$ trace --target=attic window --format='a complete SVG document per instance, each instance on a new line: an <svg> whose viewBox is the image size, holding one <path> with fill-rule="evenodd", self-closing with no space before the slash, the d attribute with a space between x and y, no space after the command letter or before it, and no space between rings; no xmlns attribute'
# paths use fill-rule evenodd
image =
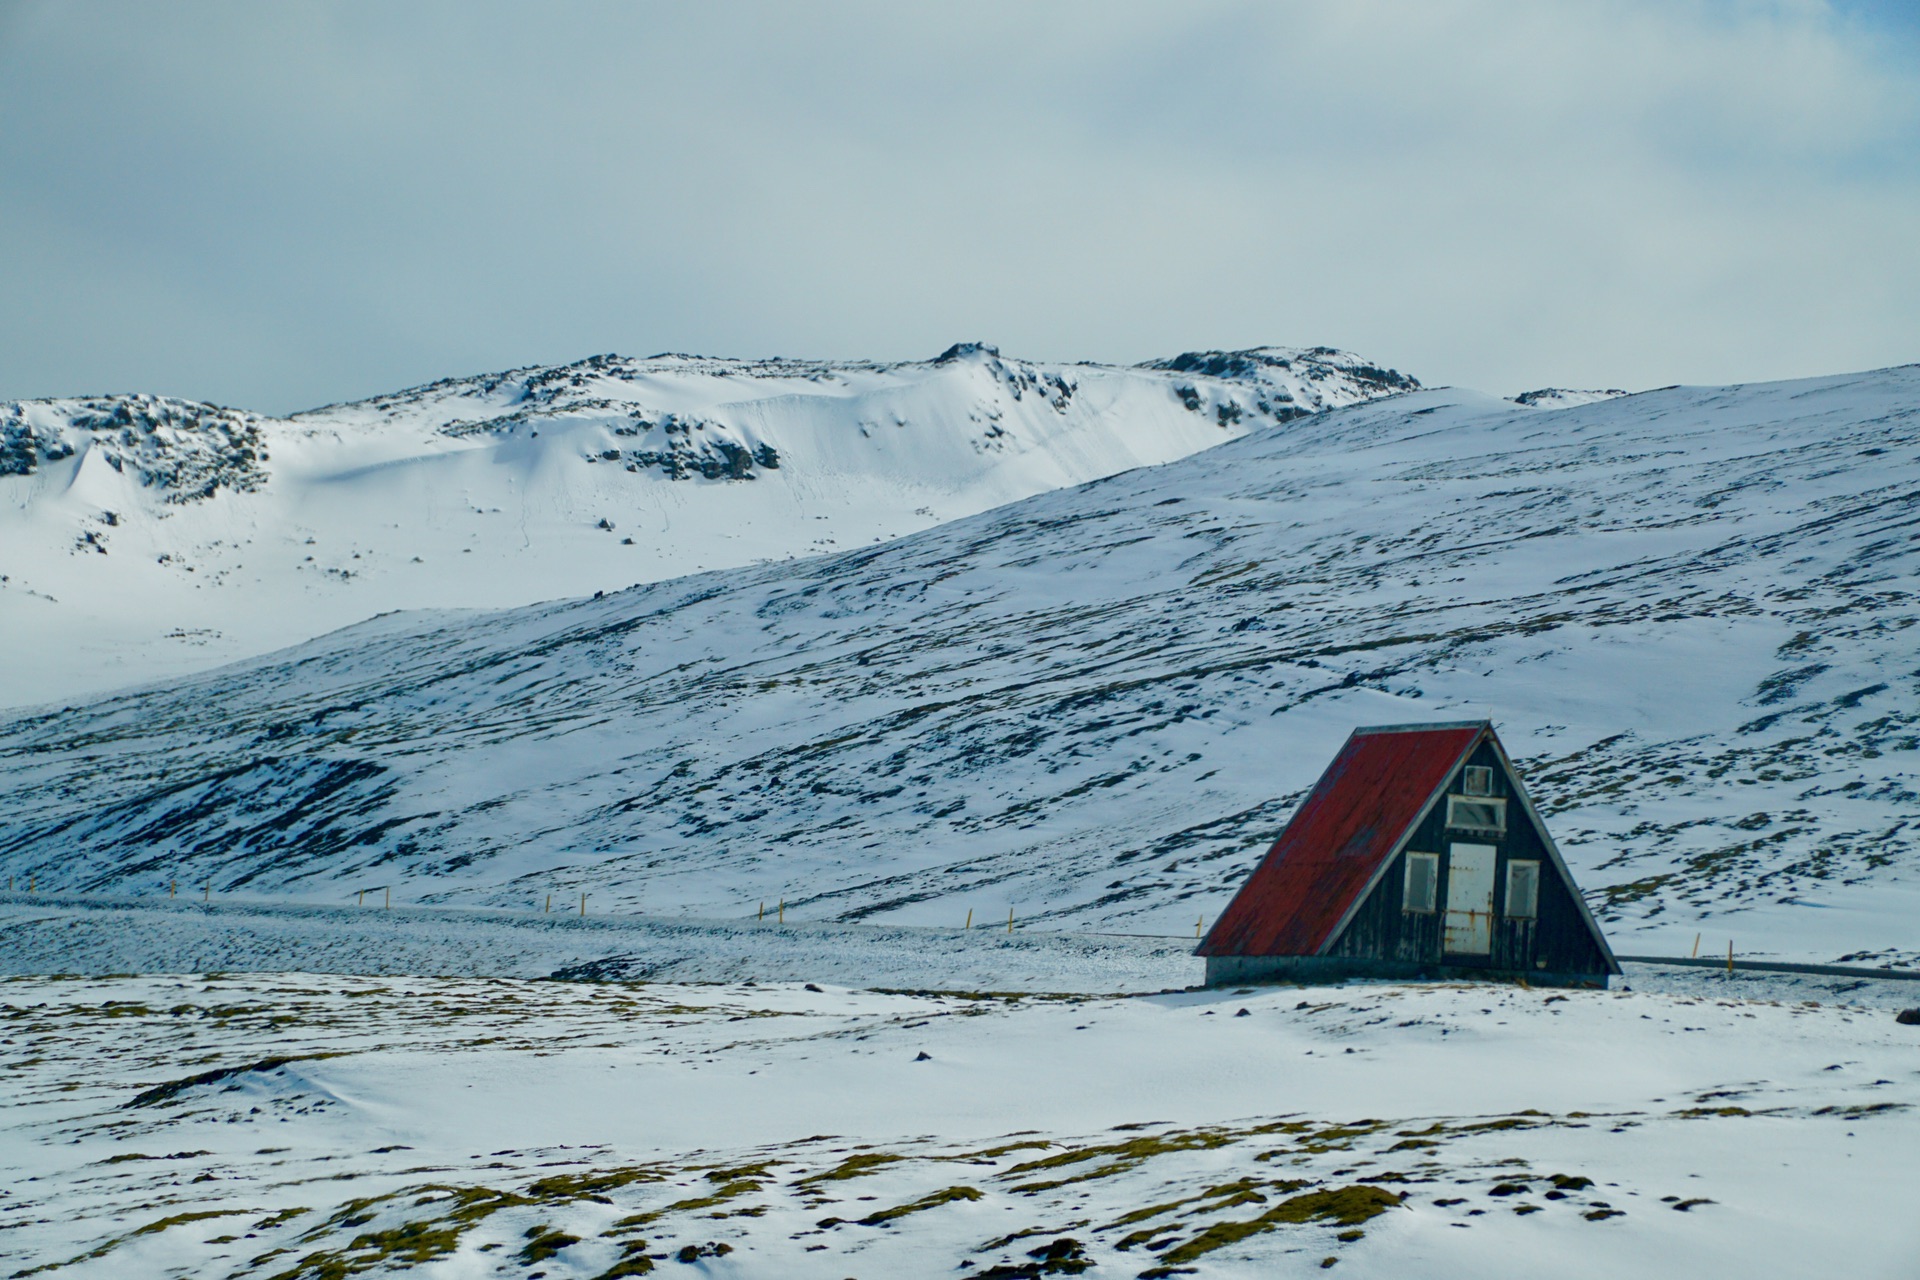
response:
<svg viewBox="0 0 1920 1280"><path fill-rule="evenodd" d="M1537 906L1540 862L1531 860L1510 860L1507 865L1506 887L1504 907L1507 918L1532 919L1537 918Z"/></svg>
<svg viewBox="0 0 1920 1280"><path fill-rule="evenodd" d="M1493 768L1484 766L1467 766L1464 771L1463 790L1465 795L1472 797L1489 797L1494 795L1493 786Z"/></svg>
<svg viewBox="0 0 1920 1280"><path fill-rule="evenodd" d="M1437 890L1438 854L1410 852L1406 856L1405 883L1403 898L1403 909L1409 912L1432 913L1436 910Z"/></svg>
<svg viewBox="0 0 1920 1280"><path fill-rule="evenodd" d="M1448 795L1446 826L1451 829L1498 833L1504 833L1506 800L1498 798L1474 798Z"/></svg>

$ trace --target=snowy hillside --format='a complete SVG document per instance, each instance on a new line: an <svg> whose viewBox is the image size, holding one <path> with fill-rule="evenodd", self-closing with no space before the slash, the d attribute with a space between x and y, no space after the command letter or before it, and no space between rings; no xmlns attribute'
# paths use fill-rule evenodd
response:
<svg viewBox="0 0 1920 1280"><path fill-rule="evenodd" d="M1595 403L1629 394L1621 389L1585 390L1561 388L1543 388L1522 393L1512 398L1513 402L1533 408L1547 410L1566 408Z"/></svg>
<svg viewBox="0 0 1920 1280"><path fill-rule="evenodd" d="M1418 386L1409 378L1330 349L1195 353L1137 368L1023 363L980 344L959 344L933 361L897 365L611 356L443 383L281 419L144 395L0 403L0 643L14 658L0 675L0 706L55 701L211 667L401 608L504 607L875 542L1047 490L1183 456L1264 425Z"/></svg>
<svg viewBox="0 0 1920 1280"><path fill-rule="evenodd" d="M1920 367L1773 385L1672 389L1545 413L1469 393L1432 390L1269 427L1177 462L1034 498L863 551L684 578L594 599L490 614L388 617L226 672L0 725L0 862L48 888L164 892L167 881L335 901L390 884L397 899L538 909L545 895L591 892L597 910L743 917L784 897L790 917L958 925L968 911L1048 927L1187 933L1217 910L1353 725L1492 715L1622 952L1725 947L1792 958L1914 961L1920 749L1913 572L1920 535Z"/></svg>

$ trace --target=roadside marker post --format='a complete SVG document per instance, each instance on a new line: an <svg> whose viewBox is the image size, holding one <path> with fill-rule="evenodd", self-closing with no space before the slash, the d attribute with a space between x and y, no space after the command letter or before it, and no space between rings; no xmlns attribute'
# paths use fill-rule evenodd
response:
<svg viewBox="0 0 1920 1280"><path fill-rule="evenodd" d="M1008 934L1012 934L1014 927L1014 908L1010 906L1009 911L1007 929Z"/></svg>
<svg viewBox="0 0 1920 1280"><path fill-rule="evenodd" d="M784 923L784 898L779 900L777 919L777 923L783 925Z"/></svg>
<svg viewBox="0 0 1920 1280"><path fill-rule="evenodd" d="M1697 932L1695 941L1691 955L1693 958L1697 958L1702 937L1702 934Z"/></svg>
<svg viewBox="0 0 1920 1280"><path fill-rule="evenodd" d="M1196 938L1202 937L1202 929L1204 921L1204 915L1196 918Z"/></svg>
<svg viewBox="0 0 1920 1280"><path fill-rule="evenodd" d="M764 922L764 918L765 910L764 901L760 901L757 919L758 922Z"/></svg>
<svg viewBox="0 0 1920 1280"><path fill-rule="evenodd" d="M391 906L391 891L390 887L387 887L385 893L385 909L390 910Z"/></svg>
<svg viewBox="0 0 1920 1280"><path fill-rule="evenodd" d="M967 913L966 921L964 929L969 930L971 929L973 913L972 909L969 909Z"/></svg>
<svg viewBox="0 0 1920 1280"><path fill-rule="evenodd" d="M1732 940L1730 939L1728 944L1727 963L1727 973L1730 978L1734 972L1734 949Z"/></svg>
<svg viewBox="0 0 1920 1280"><path fill-rule="evenodd" d="M551 902L552 894L549 892L546 896L544 911L546 913L551 913Z"/></svg>
<svg viewBox="0 0 1920 1280"><path fill-rule="evenodd" d="M583 919L585 915L585 907L587 896L586 892L582 892L580 898L580 903L579 914Z"/></svg>

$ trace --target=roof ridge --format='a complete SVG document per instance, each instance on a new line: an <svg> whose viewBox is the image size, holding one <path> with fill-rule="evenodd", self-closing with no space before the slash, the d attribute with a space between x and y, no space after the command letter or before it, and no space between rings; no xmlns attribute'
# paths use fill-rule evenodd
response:
<svg viewBox="0 0 1920 1280"><path fill-rule="evenodd" d="M1401 732L1456 730L1476 728L1493 729L1493 722L1489 719L1475 719L1471 720L1426 722L1355 727L1350 736L1359 736L1375 734Z"/></svg>

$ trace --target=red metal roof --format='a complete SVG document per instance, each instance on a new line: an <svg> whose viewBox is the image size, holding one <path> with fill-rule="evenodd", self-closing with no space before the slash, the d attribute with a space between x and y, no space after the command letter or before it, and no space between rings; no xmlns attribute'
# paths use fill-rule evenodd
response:
<svg viewBox="0 0 1920 1280"><path fill-rule="evenodd" d="M1352 734L1276 842L1196 950L1199 955L1316 955L1448 778L1490 725L1479 723L1361 728Z"/></svg>

